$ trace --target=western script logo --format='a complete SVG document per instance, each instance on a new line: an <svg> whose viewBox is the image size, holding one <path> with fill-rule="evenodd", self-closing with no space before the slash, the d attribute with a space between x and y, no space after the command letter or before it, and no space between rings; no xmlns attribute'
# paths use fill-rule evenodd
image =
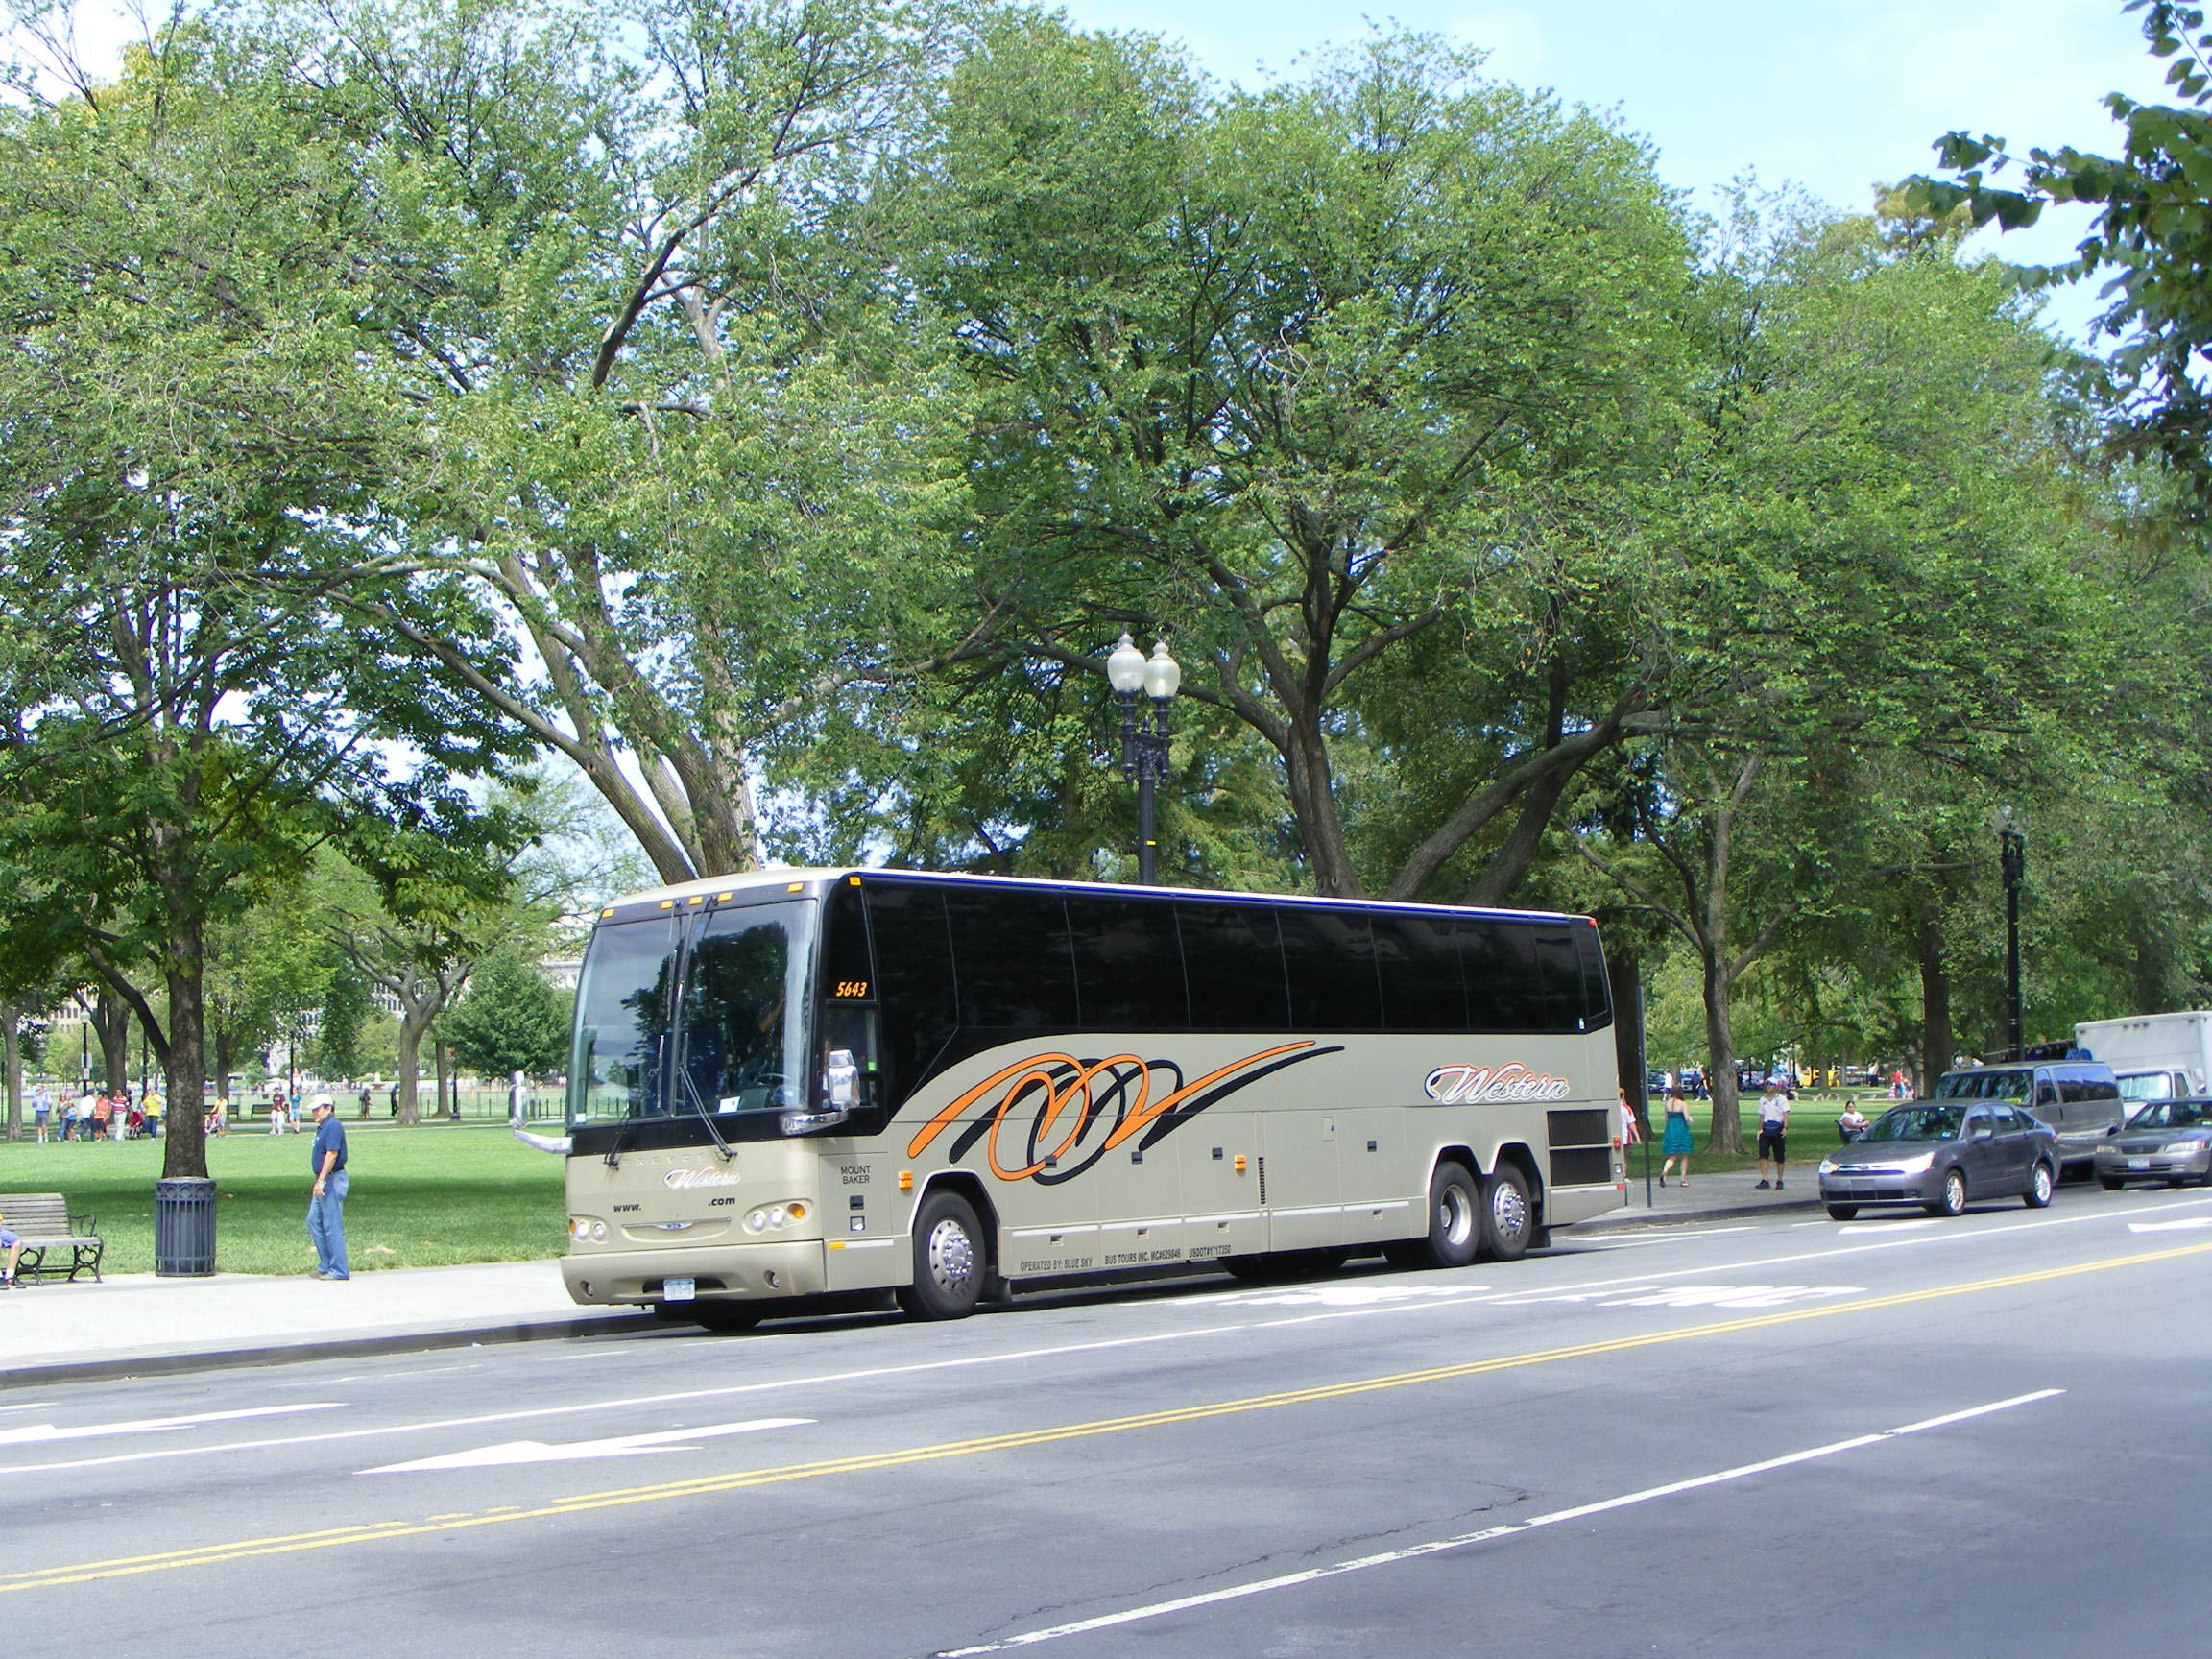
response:
<svg viewBox="0 0 2212 1659"><path fill-rule="evenodd" d="M1142 1151L1224 1096L1286 1066L1339 1050L1306 1040L1263 1049L1186 1083L1174 1063L1123 1053L1091 1061L1057 1052L1035 1054L1002 1068L963 1093L921 1126L909 1142L908 1156L918 1157L972 1107L986 1102L984 1114L968 1123L949 1147L948 1160L957 1163L980 1139L991 1173L1004 1182L1030 1179L1048 1186L1068 1179L1135 1136ZM1010 1121L1020 1152L1010 1157L999 1139ZM1154 1097L1156 1073L1168 1087Z"/></svg>
<svg viewBox="0 0 2212 1659"><path fill-rule="evenodd" d="M1440 1103L1551 1101L1566 1098L1572 1087L1568 1078L1531 1071L1517 1062L1495 1067L1459 1064L1439 1067L1427 1077L1425 1088L1430 1098Z"/></svg>
<svg viewBox="0 0 2212 1659"><path fill-rule="evenodd" d="M665 1186L673 1190L681 1190L735 1186L740 1184L740 1177L735 1171L719 1169L709 1166L674 1169L668 1171L663 1178Z"/></svg>

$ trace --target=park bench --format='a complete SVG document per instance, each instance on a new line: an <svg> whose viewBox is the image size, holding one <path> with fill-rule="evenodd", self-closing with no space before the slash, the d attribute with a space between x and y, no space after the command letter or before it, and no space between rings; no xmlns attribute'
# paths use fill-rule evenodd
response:
<svg viewBox="0 0 2212 1659"><path fill-rule="evenodd" d="M60 1261L48 1259L66 1249L71 1255L64 1276L73 1282L82 1271L89 1270L98 1283L104 1242L97 1233L95 1216L69 1213L63 1195L57 1193L0 1194L0 1225L22 1238L23 1246L16 1269L18 1281L64 1275Z"/></svg>

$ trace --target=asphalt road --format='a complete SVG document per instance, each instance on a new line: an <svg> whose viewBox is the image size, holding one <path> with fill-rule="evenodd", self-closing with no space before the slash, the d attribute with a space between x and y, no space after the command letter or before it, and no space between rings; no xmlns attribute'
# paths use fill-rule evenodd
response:
<svg viewBox="0 0 2212 1659"><path fill-rule="evenodd" d="M788 1658L1034 1651L1050 1657L1359 1654L2176 1654L2212 1650L2212 1511L2203 1498L2212 1372L2212 1194L2066 1188L2049 1212L1989 1206L1955 1221L1808 1218L1562 1243L1523 1262L1421 1275L1352 1268L1324 1283L1254 1290L1218 1278L1035 1300L947 1327L863 1316L723 1337L675 1329L655 1334L90 1384L0 1400L0 1642L13 1654L717 1654Z"/></svg>

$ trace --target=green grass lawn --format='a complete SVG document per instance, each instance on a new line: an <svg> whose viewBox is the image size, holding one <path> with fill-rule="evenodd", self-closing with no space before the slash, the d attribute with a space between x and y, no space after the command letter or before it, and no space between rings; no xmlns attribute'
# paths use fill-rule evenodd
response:
<svg viewBox="0 0 2212 1659"><path fill-rule="evenodd" d="M1882 1091L1860 1091L1817 1094L1803 1091L1791 1105L1786 1146L1789 1166L1809 1168L1841 1143L1835 1122L1847 1097L1857 1097L1862 1113L1871 1119L1890 1103ZM1698 1173L1717 1173L1755 1166L1758 1125L1758 1099L1755 1091L1739 1101L1739 1115L1745 1152L1741 1156L1709 1152L1711 1102L1689 1101L1694 1145L1691 1162L1693 1181ZM1655 1095L1649 1103L1652 1120L1651 1164L1655 1174L1665 1160L1658 1147L1664 1124L1664 1101ZM1627 1165L1631 1180L1643 1178L1644 1148L1640 1145L1628 1150Z"/></svg>
<svg viewBox="0 0 2212 1659"><path fill-rule="evenodd" d="M539 1259L560 1256L566 1247L562 1161L515 1142L504 1126L433 1125L415 1128L348 1124L349 1193L346 1206L346 1227L352 1270ZM207 1165L217 1183L217 1266L222 1272L308 1273L315 1262L303 1222L310 1196L309 1135L272 1137L258 1128L209 1141ZM154 1186L161 1171L162 1141L66 1144L0 1142L0 1192L61 1191L73 1211L93 1213L106 1244L104 1271L128 1273L152 1271Z"/></svg>

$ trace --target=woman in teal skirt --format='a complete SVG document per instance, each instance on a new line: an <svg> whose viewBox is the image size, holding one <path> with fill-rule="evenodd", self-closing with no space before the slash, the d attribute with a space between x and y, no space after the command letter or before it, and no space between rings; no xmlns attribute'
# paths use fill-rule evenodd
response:
<svg viewBox="0 0 2212 1659"><path fill-rule="evenodd" d="M1678 1088L1669 1091L1665 1101L1665 1124L1661 1149L1664 1157L1659 1184L1663 1187L1679 1158L1681 1186L1689 1186L1688 1169L1694 1143L1686 1101Z"/></svg>

